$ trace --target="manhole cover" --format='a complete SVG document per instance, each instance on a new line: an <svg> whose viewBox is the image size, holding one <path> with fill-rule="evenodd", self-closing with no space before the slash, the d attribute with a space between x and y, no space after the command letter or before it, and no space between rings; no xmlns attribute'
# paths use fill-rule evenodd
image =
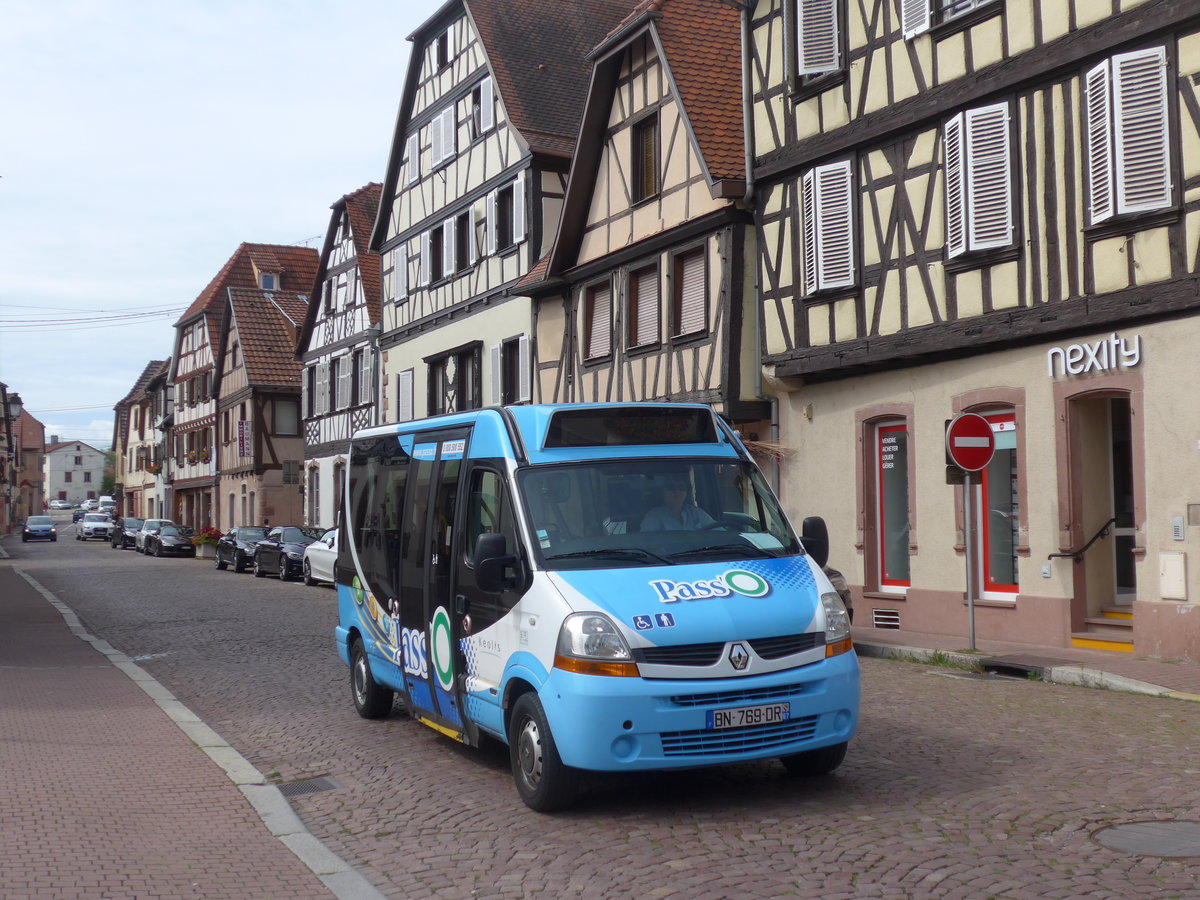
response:
<svg viewBox="0 0 1200 900"><path fill-rule="evenodd" d="M277 784L280 793L289 798L338 789L340 785L333 779L329 777L319 777L315 778Z"/></svg>
<svg viewBox="0 0 1200 900"><path fill-rule="evenodd" d="M1190 821L1142 821L1110 826L1093 833L1092 837L1099 844L1109 849L1142 855L1161 857L1185 857L1200 856L1200 822Z"/></svg>

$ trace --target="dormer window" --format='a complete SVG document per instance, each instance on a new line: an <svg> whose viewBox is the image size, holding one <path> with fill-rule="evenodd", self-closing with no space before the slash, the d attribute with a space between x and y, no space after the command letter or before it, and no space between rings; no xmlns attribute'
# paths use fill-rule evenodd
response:
<svg viewBox="0 0 1200 900"><path fill-rule="evenodd" d="M275 273L260 273L259 281L260 283L260 289L268 291L273 291L278 289L278 275Z"/></svg>

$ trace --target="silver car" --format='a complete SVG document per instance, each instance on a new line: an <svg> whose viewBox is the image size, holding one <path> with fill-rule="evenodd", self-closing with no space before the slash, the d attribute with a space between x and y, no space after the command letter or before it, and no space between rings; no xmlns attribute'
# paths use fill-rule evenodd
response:
<svg viewBox="0 0 1200 900"><path fill-rule="evenodd" d="M332 529L325 532L320 539L308 545L304 550L303 567L303 580L306 585L313 585L319 582L335 583L335 566L338 554L337 529Z"/></svg>
<svg viewBox="0 0 1200 900"><path fill-rule="evenodd" d="M113 521L106 513L90 512L85 514L77 524L76 539L81 540L98 539L108 541L111 537L111 531L113 527Z"/></svg>
<svg viewBox="0 0 1200 900"><path fill-rule="evenodd" d="M135 535L135 550L140 553L147 553L145 541L148 534L153 534L158 532L165 525L173 525L175 524L171 519L157 518L144 520L141 527Z"/></svg>

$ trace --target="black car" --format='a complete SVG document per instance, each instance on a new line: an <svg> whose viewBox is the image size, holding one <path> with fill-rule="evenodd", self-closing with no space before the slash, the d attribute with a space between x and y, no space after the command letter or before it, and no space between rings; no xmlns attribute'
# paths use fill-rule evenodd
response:
<svg viewBox="0 0 1200 900"><path fill-rule="evenodd" d="M80 506L73 509L72 522L75 523L79 522L83 517L89 511L81 506Z"/></svg>
<svg viewBox="0 0 1200 900"><path fill-rule="evenodd" d="M157 557L161 557L170 555L192 557L196 557L196 549L191 540L191 529L187 529L174 525L163 525L158 531L145 535L143 539L144 553Z"/></svg>
<svg viewBox="0 0 1200 900"><path fill-rule="evenodd" d="M215 567L219 570L224 570L232 564L235 572L243 572L253 565L256 544L267 537L267 528L252 526L243 526L231 529L218 540L215 549Z"/></svg>
<svg viewBox="0 0 1200 900"><path fill-rule="evenodd" d="M277 574L282 582L302 576L304 549L323 535L323 529L295 526L281 526L271 528L265 539L256 544L254 558L254 572L256 577L264 577L269 574Z"/></svg>
<svg viewBox="0 0 1200 900"><path fill-rule="evenodd" d="M111 533L111 545L113 549L119 549L136 548L136 535L144 520L140 518L126 516L128 517L117 518Z"/></svg>

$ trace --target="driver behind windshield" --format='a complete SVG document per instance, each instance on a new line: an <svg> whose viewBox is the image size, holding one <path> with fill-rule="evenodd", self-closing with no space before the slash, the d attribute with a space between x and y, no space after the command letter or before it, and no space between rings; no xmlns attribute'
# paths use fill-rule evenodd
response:
<svg viewBox="0 0 1200 900"><path fill-rule="evenodd" d="M642 532L692 530L698 530L714 523L713 518L691 500L691 482L685 473L668 476L663 493L663 503L649 510L643 519L640 528Z"/></svg>

